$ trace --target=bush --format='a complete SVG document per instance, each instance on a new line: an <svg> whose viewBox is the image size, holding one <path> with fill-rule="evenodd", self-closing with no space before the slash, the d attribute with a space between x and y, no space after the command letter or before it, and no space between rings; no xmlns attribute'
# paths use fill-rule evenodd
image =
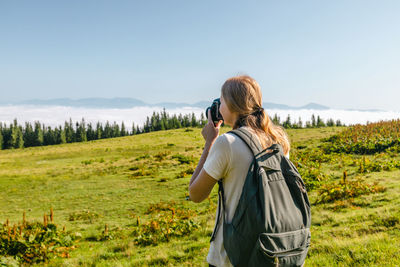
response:
<svg viewBox="0 0 400 267"><path fill-rule="evenodd" d="M193 156L187 156L180 154L176 154L172 156L172 158L177 160L181 163L179 164L187 164L194 163L194 159Z"/></svg>
<svg viewBox="0 0 400 267"><path fill-rule="evenodd" d="M399 151L400 147L400 119L387 121L382 121L375 123L370 123L366 125L362 125L358 124L348 128L340 133L323 140L328 143L324 145L323 148L326 153L334 153L332 152L340 153L367 154L373 154L383 152L387 150L395 151Z"/></svg>
<svg viewBox="0 0 400 267"><path fill-rule="evenodd" d="M318 196L316 202L317 203L327 203L345 199L353 198L361 195L365 195L373 193L382 192L386 190L386 187L380 186L376 183L371 184L365 183L362 179L358 179L353 181L347 181L346 178L347 174L344 174L344 179L337 183L331 183L322 185L318 192Z"/></svg>
<svg viewBox="0 0 400 267"><path fill-rule="evenodd" d="M163 202L159 202L161 203L151 204L145 213L152 215L149 221L143 224L140 223L139 217L133 231L134 241L135 245L143 246L156 245L161 242L167 242L174 237L182 237L190 235L192 232L200 227L199 223L196 222L191 218L195 215L192 211L177 207L178 205L174 202L167 203Z"/></svg>
<svg viewBox="0 0 400 267"><path fill-rule="evenodd" d="M51 209L51 222L48 224L48 217L45 213L43 223L37 222L29 222L25 221L25 212L24 214L22 222L11 226L8 221L4 224L0 226L0 255L0 259L9 259L11 257L20 263L34 263L45 262L54 257L69 257L69 251L75 249L73 244L76 237L72 234L65 231L65 228L61 231L57 229L57 225L53 223L53 214Z"/></svg>

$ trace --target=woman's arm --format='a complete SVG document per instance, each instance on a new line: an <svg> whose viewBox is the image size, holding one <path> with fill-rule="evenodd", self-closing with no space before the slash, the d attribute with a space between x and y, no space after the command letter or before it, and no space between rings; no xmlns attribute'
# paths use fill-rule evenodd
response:
<svg viewBox="0 0 400 267"><path fill-rule="evenodd" d="M211 115L209 110L208 118L208 122L205 126L202 131L203 138L205 139L205 143L202 155L194 172L189 183L189 195L191 200L195 202L200 202L207 198L216 182L216 180L206 173L203 166L207 158L209 152L216 138L218 137L220 126L222 124L222 120L215 126L211 119Z"/></svg>
<svg viewBox="0 0 400 267"><path fill-rule="evenodd" d="M207 198L211 191L217 181L209 175L207 173L203 168L205 162L208 155L209 150L213 144L206 144L201 157L195 171L192 176L189 185L189 193L190 199L194 202L198 203L202 201Z"/></svg>

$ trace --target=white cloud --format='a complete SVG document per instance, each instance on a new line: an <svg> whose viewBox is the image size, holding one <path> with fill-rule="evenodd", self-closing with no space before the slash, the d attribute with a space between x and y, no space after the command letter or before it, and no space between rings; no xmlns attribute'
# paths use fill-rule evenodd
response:
<svg viewBox="0 0 400 267"><path fill-rule="evenodd" d="M94 124L99 121L104 124L107 120L111 123L115 122L119 124L123 121L128 129L130 130L133 122L137 125L142 126L145 121L147 116L151 116L154 111L158 112L162 111L162 107L136 107L128 109L102 109L53 106L46 106L13 105L9 106L0 106L0 122L10 124L15 117L20 125L27 121L31 122L38 121L52 127L62 125L71 118L73 122L80 121L83 117L86 122L90 122ZM325 121L330 118L335 120L340 119L345 125L360 123L365 124L367 121L372 122L383 120L387 120L400 118L400 112L388 111L380 111L376 112L370 111L353 111L332 109L326 110L278 110L272 109L267 111L271 117L276 113L281 119L281 121L285 120L288 114L290 114L292 121L297 121L300 116L303 122L310 121L312 114L318 115ZM190 107L183 107L185 108L165 109L170 114L191 114L193 111L198 119L204 111L203 109Z"/></svg>

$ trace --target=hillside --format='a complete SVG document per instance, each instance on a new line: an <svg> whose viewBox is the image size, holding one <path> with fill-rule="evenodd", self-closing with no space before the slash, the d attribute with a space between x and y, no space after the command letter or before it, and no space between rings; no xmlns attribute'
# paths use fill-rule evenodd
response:
<svg viewBox="0 0 400 267"><path fill-rule="evenodd" d="M55 224L60 228L64 227L74 238L74 247L61 257L50 259L49 266L207 266L205 260L213 227L217 200L216 187L209 200L196 204L185 200L189 180L200 156L204 143L199 128L188 128L79 143L0 151L0 222L8 221L12 224L20 222L25 211L27 220L43 221L43 215L53 208ZM320 151L330 144L322 140L345 129L340 127L288 130L292 143L291 159L299 168L308 186L312 207L312 244L305 266L391 266L400 265L400 214L398 210L400 205L399 154L395 151L371 155L343 154L325 154ZM346 190L354 190L354 196L342 198L343 184ZM388 168L375 169L369 168L371 162L379 162ZM12 262L10 258L2 258L0 253L0 260Z"/></svg>

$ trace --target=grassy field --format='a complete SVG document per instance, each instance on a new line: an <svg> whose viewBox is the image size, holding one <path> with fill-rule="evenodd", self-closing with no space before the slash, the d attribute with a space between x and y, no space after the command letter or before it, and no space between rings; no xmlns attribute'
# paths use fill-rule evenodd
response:
<svg viewBox="0 0 400 267"><path fill-rule="evenodd" d="M53 208L55 224L76 236L75 247L65 258L52 258L46 266L208 266L205 260L209 245L209 238L213 229L217 198L215 187L209 200L196 204L185 200L189 179L202 152L203 140L199 129L190 128L157 132L133 136L79 143L52 146L0 151L0 222L9 220L11 224L21 221L25 211L27 220L43 221L43 215ZM369 172L359 171L358 161L363 158L358 155L339 154L332 156L317 167L324 178L320 184L339 183L345 170L348 180L363 178L363 182L370 184L376 182L385 188L383 192L364 194L352 198L317 204L320 192L317 187L308 193L312 203L312 242L306 266L400 266L400 170ZM288 130L292 144L291 158L294 162L301 151L317 149L322 143L321 139L343 130L343 128L321 128ZM166 241L157 237L137 238L147 230L156 233L162 227L164 222L173 222L176 227L167 231L176 231ZM391 160L399 161L399 155L391 153ZM365 160L374 161L377 155L368 155ZM106 223L108 238L102 238ZM229 128L222 128L225 133Z"/></svg>

